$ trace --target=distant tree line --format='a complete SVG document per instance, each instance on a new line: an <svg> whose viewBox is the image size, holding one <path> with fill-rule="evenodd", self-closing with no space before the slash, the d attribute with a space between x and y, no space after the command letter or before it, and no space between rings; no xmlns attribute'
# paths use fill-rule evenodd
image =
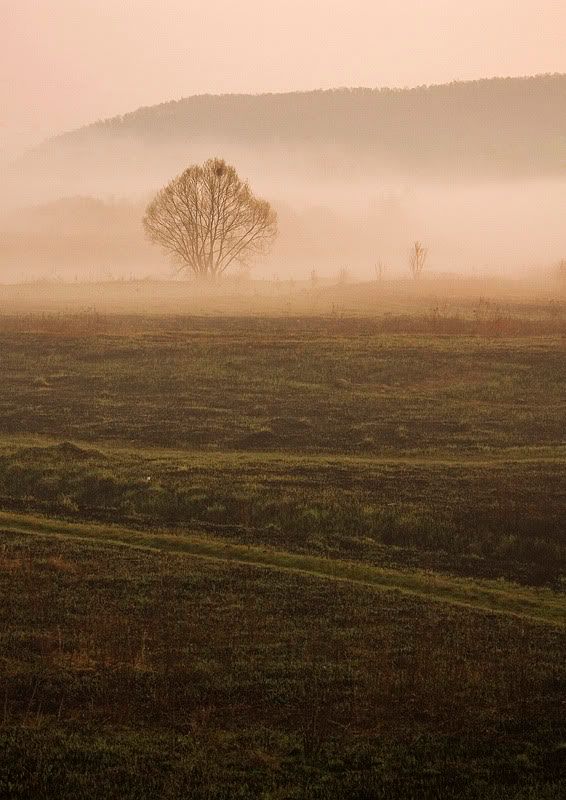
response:
<svg viewBox="0 0 566 800"><path fill-rule="evenodd" d="M397 167L408 168L414 173L443 170L464 172L472 170L492 174L562 174L566 156L566 75L555 74L524 78L501 78L404 89L342 89L284 94L197 96L141 109L129 114L104 121L60 137L56 141L62 144L102 137L131 136L149 143L204 141L221 137L234 145L254 146L292 143L321 151L328 145L348 152L352 164L357 163L362 170L372 161L382 161L385 156Z"/></svg>

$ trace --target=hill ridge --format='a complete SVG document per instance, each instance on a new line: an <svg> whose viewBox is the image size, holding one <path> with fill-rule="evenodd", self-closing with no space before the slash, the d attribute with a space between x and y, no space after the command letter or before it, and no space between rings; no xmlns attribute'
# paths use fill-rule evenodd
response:
<svg viewBox="0 0 566 800"><path fill-rule="evenodd" d="M426 91L444 90L455 87L466 87L509 82L524 83L537 81L541 79L558 78L566 80L566 73L554 72L520 76L494 76L485 78L462 80L455 80L447 82L398 87L392 86L373 87L369 86L341 86L325 88L258 92L223 92L219 93L205 92L187 95L177 99L172 99L153 104L145 104L126 112L105 117L75 128L64 131L49 137L30 151L39 149L45 144L94 128L103 127L111 123L122 122L142 112L150 110L154 111L200 99L250 99L298 97L345 94L369 94L378 96L382 94L408 94Z"/></svg>
<svg viewBox="0 0 566 800"><path fill-rule="evenodd" d="M408 175L453 175L534 176L563 175L566 161L566 74L558 73L519 78L494 78L406 88L342 88L259 94L199 94L138 109L54 136L23 156L21 164L53 158L71 159L76 156L103 164L107 146L122 147L117 163L127 162L136 143L164 158L175 149L194 162L208 154L220 149L230 159L247 152L252 163L271 158L274 165L290 162L287 166L299 175L309 170L316 174L345 176L352 173L367 174L388 168Z"/></svg>

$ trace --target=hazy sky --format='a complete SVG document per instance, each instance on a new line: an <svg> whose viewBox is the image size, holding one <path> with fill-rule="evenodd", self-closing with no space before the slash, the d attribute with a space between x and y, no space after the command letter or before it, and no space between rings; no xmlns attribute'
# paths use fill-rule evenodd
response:
<svg viewBox="0 0 566 800"><path fill-rule="evenodd" d="M562 0L329 0L282 0L276 4L263 0L0 0L0 50L3 68L0 86L0 151L13 151L55 132L146 105L197 93L277 91L339 86L407 86L444 82L456 79L566 71L566 2Z"/></svg>

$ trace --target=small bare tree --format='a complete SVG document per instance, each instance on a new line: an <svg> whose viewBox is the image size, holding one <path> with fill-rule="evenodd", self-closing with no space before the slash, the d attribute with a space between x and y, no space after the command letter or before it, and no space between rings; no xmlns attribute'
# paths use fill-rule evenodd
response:
<svg viewBox="0 0 566 800"><path fill-rule="evenodd" d="M174 258L180 269L188 269L198 278L216 280L232 265L246 266L251 258L267 251L277 234L277 214L267 201L255 197L248 184L239 178L234 168L221 159L210 159L202 165L191 166L161 189L147 208L142 222L149 240L159 245Z"/></svg>
<svg viewBox="0 0 566 800"><path fill-rule="evenodd" d="M409 263L411 273L414 279L417 279L421 274L425 264L428 253L428 250L418 241L415 242L410 252Z"/></svg>

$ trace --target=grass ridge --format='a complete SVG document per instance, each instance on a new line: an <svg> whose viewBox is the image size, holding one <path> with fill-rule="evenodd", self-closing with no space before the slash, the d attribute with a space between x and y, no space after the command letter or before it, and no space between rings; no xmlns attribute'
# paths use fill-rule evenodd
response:
<svg viewBox="0 0 566 800"><path fill-rule="evenodd" d="M0 512L0 532L52 537L175 554L196 558L241 564L252 567L290 572L320 579L348 582L381 591L389 591L414 596L430 602L439 602L485 613L496 613L559 627L566 627L566 597L551 590L520 586L503 580L472 580L424 571L404 571L378 567L357 562L296 553L249 545L229 543L203 534L147 532L117 526L88 523L73 523L29 515Z"/></svg>

